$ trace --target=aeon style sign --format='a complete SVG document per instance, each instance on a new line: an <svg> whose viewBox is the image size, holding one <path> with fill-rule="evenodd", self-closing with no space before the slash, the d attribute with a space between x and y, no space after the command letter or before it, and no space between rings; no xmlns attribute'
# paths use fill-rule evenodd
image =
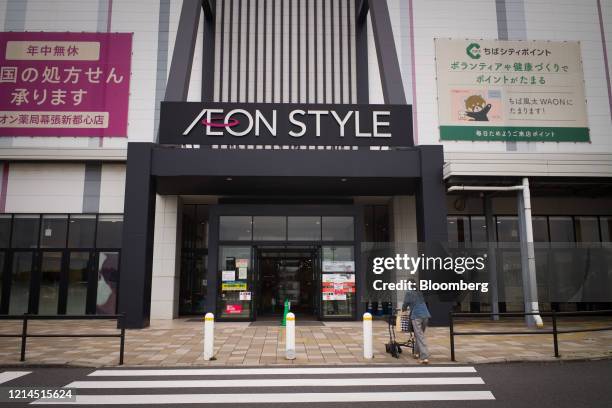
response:
<svg viewBox="0 0 612 408"><path fill-rule="evenodd" d="M160 144L178 144L221 145L225 144L254 145L325 145L378 146L413 146L411 109L411 105L345 105L301 104L244 104L222 103L172 102L161 102Z"/></svg>

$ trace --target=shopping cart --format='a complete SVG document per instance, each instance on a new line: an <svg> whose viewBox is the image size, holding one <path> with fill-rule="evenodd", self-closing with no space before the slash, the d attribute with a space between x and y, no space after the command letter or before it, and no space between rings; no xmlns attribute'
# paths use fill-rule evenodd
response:
<svg viewBox="0 0 612 408"><path fill-rule="evenodd" d="M393 357L398 358L402 351L402 347L409 348L411 353L414 354L414 336L411 322L408 311L402 313L401 309L396 309L395 312L390 314L388 321L389 343L385 344L386 352L392 355ZM407 336L406 341L402 342L398 341L396 333L396 327L399 320L400 326L398 329Z"/></svg>

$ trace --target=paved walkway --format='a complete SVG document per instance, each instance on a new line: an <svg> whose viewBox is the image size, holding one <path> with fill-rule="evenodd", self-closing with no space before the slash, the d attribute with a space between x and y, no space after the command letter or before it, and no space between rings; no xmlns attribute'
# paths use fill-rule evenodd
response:
<svg viewBox="0 0 612 408"><path fill-rule="evenodd" d="M128 330L126 336L125 364L132 366L195 366L202 365L347 364L380 363L416 364L409 354L404 352L398 360L385 353L384 343L388 342L387 324L381 321L374 321L374 360L363 359L361 322L329 322L321 326L297 326L296 331L297 360L289 361L284 358L284 329L277 326L251 326L247 323L216 323L215 353L216 361L206 361L202 359L203 341L203 323L181 319L170 321L153 321L150 328L139 330ZM554 360L551 334L532 335L456 336L456 356L459 363L471 363L531 360ZM28 338L26 364L67 364L81 366L108 366L118 364L119 338ZM563 359L600 358L612 358L612 330L586 333L563 334L559 336L560 352ZM69 321L29 321L29 333L118 333L112 323L104 321L89 322ZM450 363L449 328L431 327L427 331L432 363ZM456 331L477 331L521 330L526 329L520 320L501 322L461 322L456 325ZM20 338L0 338L0 365L19 364ZM560 322L559 329L611 326L612 321L574 321ZM21 333L21 324L16 321L0 321L0 333Z"/></svg>

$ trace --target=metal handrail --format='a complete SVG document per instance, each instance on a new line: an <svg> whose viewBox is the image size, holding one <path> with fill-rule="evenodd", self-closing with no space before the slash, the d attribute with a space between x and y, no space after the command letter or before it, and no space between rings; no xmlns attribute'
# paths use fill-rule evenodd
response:
<svg viewBox="0 0 612 408"><path fill-rule="evenodd" d="M456 361L455 356L455 336L464 335L520 335L543 334L553 334L554 357L558 358L560 357L558 345L558 334L604 331L612 330L612 326L608 326L588 329L571 329L559 330L557 326L557 318L563 316L607 315L612 314L612 310L599 310L597 311L563 312L532 312L528 313L512 312L508 313L476 312L472 313L464 312L450 312L450 322L449 327L451 355L451 361ZM548 317L552 317L552 330L542 330L500 331L488 331L456 332L454 328L454 317L490 317L494 316L517 317L526 317L524 316L537 315Z"/></svg>
<svg viewBox="0 0 612 408"><path fill-rule="evenodd" d="M98 337L103 338L116 337L120 337L120 346L119 365L123 365L124 360L125 340L124 314L110 315L41 315L25 314L23 315L0 315L0 320L22 320L22 329L21 334L0 334L0 336L5 338L10 337L17 338L21 338L21 350L20 361L25 361L27 338L57 338L62 337L71 338ZM83 334L62 334L58 333L40 334L27 334L29 320L116 320L120 330L120 334L95 334L91 333Z"/></svg>

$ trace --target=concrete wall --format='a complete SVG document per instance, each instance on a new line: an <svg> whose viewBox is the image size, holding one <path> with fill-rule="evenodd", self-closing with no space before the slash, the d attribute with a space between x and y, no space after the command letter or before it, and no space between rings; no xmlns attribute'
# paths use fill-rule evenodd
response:
<svg viewBox="0 0 612 408"><path fill-rule="evenodd" d="M153 261L151 299L151 319L172 319L178 317L178 300L180 285L180 245L181 227L180 222L182 218L180 215L182 202L178 196L165 196L157 195L156 204Z"/></svg>
<svg viewBox="0 0 612 408"><path fill-rule="evenodd" d="M41 212L54 213L62 213L71 212L78 213L82 212L84 195L85 165L81 163L70 164L16 163L11 163L9 167L9 174L7 186L5 212L37 213Z"/></svg>

